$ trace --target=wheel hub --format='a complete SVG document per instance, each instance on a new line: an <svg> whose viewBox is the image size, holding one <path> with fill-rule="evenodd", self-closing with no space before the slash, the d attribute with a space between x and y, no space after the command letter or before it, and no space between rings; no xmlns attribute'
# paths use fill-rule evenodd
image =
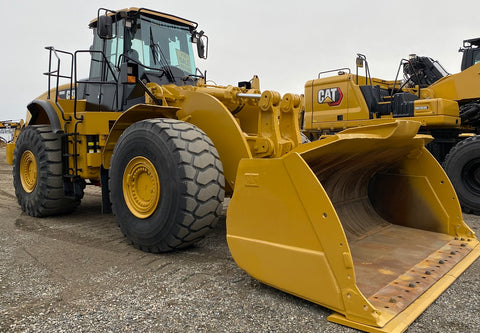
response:
<svg viewBox="0 0 480 333"><path fill-rule="evenodd" d="M22 155L20 161L20 178L22 186L25 192L30 193L35 189L37 183L38 173L37 163L34 154L30 150L26 150Z"/></svg>
<svg viewBox="0 0 480 333"><path fill-rule="evenodd" d="M152 215L156 209L160 198L160 181L156 170L152 162L144 156L137 156L130 160L125 169L123 177L123 191L126 204L132 214L139 218L144 219Z"/></svg>

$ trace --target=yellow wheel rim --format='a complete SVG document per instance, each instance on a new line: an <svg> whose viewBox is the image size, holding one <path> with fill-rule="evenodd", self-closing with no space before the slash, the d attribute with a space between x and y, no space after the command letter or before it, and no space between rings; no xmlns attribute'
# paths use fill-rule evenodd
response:
<svg viewBox="0 0 480 333"><path fill-rule="evenodd" d="M139 218L144 219L152 215L156 209L160 198L160 181L156 169L150 160L142 156L138 156L130 160L125 169L123 176L123 191L126 204L132 214Z"/></svg>
<svg viewBox="0 0 480 333"><path fill-rule="evenodd" d="M25 150L21 157L19 170L20 172L20 178L22 186L26 193L31 193L35 189L37 182L38 176L38 172L37 163L34 155L30 150Z"/></svg>

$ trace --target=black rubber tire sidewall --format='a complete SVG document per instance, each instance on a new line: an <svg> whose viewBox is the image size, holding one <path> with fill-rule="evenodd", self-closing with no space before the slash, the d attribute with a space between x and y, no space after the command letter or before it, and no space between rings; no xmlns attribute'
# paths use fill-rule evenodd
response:
<svg viewBox="0 0 480 333"><path fill-rule="evenodd" d="M185 220L189 218L185 213L189 208L189 204L193 204L192 199L186 197L188 183L185 182L185 171L180 164L185 164L184 158L187 154L174 143L168 129L160 129L157 125L165 120L155 120L141 121L130 126L119 138L112 157L110 171L110 194L113 212L124 235L134 246L144 251L153 252L165 252L184 247L192 243L194 239L189 239L185 242L178 239L186 233L180 229ZM131 213L125 201L122 182L124 170L131 159L138 156L142 156L146 158L155 166L160 182L160 199L157 207L151 216L141 219ZM204 235L200 231L199 236ZM186 126L194 126L190 124Z"/></svg>
<svg viewBox="0 0 480 333"><path fill-rule="evenodd" d="M13 168L12 170L15 192L19 204L24 212L31 216L42 217L69 213L77 207L80 201L67 198L64 197L61 139L59 135L52 133L50 125L35 125L33 126L28 126L22 130L16 142L14 153ZM37 183L33 191L29 193L25 191L22 185L20 177L20 161L23 154L27 150L31 151L35 158L37 165Z"/></svg>
<svg viewBox="0 0 480 333"><path fill-rule="evenodd" d="M468 184L472 180L464 179L465 173L465 167L472 163L478 164L479 169L480 167L480 136L473 136L475 137L470 137L458 143L447 155L443 164L444 169L453 185L458 196L463 211L469 213L480 214L480 186L478 191Z"/></svg>

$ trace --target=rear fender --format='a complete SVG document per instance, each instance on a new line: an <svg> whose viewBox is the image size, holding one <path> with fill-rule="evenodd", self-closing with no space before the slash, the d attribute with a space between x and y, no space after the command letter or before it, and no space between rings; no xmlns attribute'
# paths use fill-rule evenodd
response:
<svg viewBox="0 0 480 333"><path fill-rule="evenodd" d="M45 100L38 100L38 99L31 102L27 107L27 108L31 115L30 119L28 121L28 125L50 124L53 132L57 134L63 133L63 131L58 114L56 110L52 105L52 104Z"/></svg>

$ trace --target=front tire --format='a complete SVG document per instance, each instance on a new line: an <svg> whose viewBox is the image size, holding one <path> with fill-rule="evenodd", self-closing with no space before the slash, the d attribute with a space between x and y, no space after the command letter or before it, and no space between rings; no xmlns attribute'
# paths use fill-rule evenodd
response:
<svg viewBox="0 0 480 333"><path fill-rule="evenodd" d="M211 141L203 132L194 125L173 119L151 119L138 122L126 129L117 142L112 156L110 172L110 192L113 212L124 235L135 247L148 252L165 252L186 247L204 237L215 225L221 212L224 195L224 184L223 169L218 154Z"/></svg>
<svg viewBox="0 0 480 333"><path fill-rule="evenodd" d="M28 126L21 131L15 145L13 164L13 177L15 192L19 204L24 212L31 216L40 217L70 213L79 205L80 200L66 198L64 193L63 178L61 139L60 135L53 133L50 126L46 125L35 125Z"/></svg>
<svg viewBox="0 0 480 333"><path fill-rule="evenodd" d="M450 151L446 157L443 166L454 187L459 199L463 212L480 215L480 136L472 136L456 144Z"/></svg>

